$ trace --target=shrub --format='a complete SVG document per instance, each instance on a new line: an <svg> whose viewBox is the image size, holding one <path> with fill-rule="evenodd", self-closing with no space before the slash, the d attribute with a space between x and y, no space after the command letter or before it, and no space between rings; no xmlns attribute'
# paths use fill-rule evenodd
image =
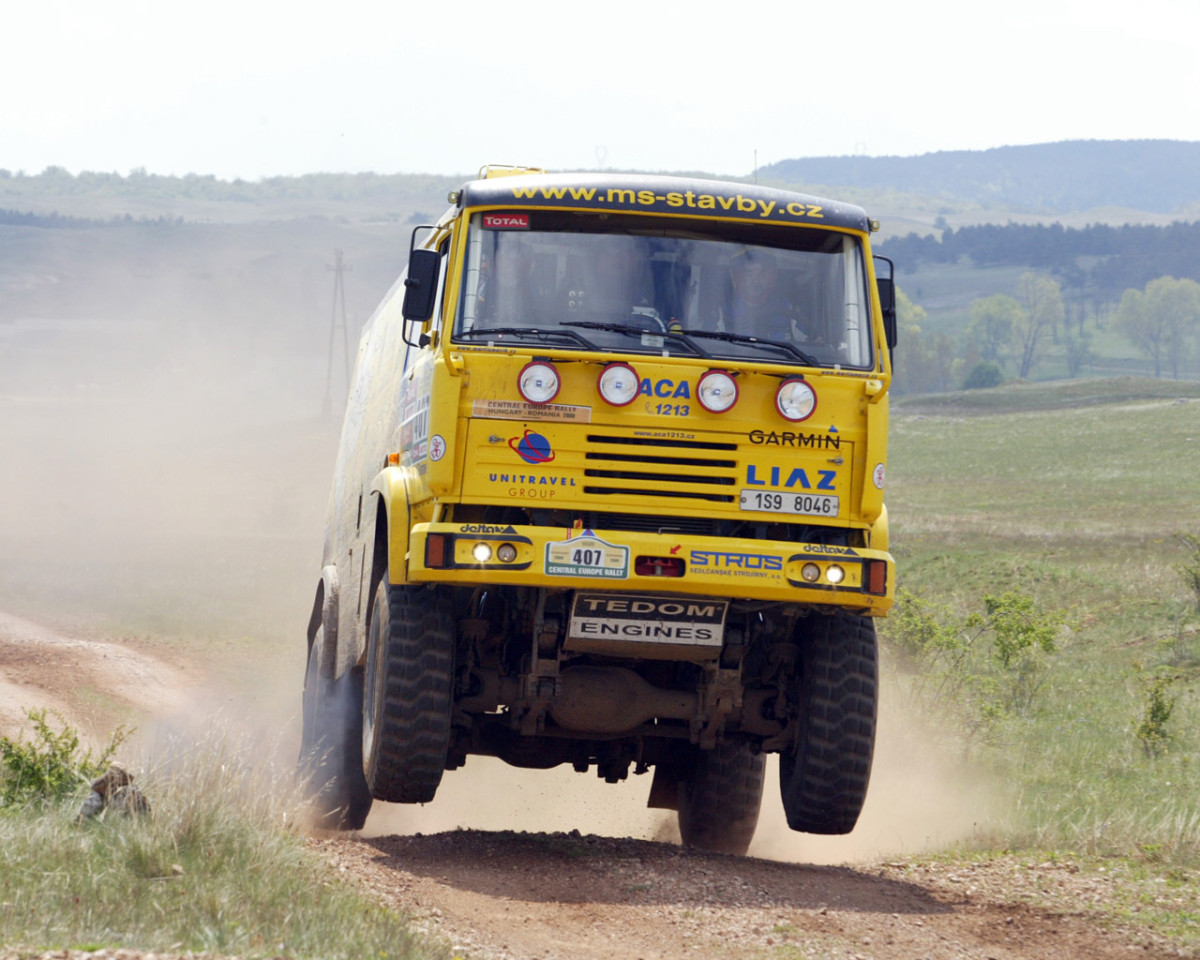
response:
<svg viewBox="0 0 1200 960"><path fill-rule="evenodd" d="M1141 716L1135 720L1135 735L1142 745L1146 755L1153 758L1160 756L1166 752L1173 737L1166 727L1176 705L1176 698L1168 693L1170 686L1178 679L1178 675L1172 672L1146 673L1141 664L1137 664L1138 681L1143 695L1143 708Z"/></svg>
<svg viewBox="0 0 1200 960"><path fill-rule="evenodd" d="M998 386L1003 383L1004 378L1001 369L994 361L984 361L975 365L968 374L963 384L964 390L990 388Z"/></svg>
<svg viewBox="0 0 1200 960"><path fill-rule="evenodd" d="M898 591L896 605L885 625L886 635L912 670L910 693L923 709L955 716L967 740L988 738L994 725L1006 715L1029 713L1044 679L1047 658L1057 650L1058 637L1066 619L1062 613L1040 611L1032 598L1017 592L983 596L983 610L962 615L923 599L903 588Z"/></svg>
<svg viewBox="0 0 1200 960"><path fill-rule="evenodd" d="M93 757L90 750L81 750L78 733L58 717L61 729L57 731L51 727L46 710L27 710L26 715L33 725L33 738L28 741L0 736L0 811L25 804L43 804L63 800L98 777L110 764L118 748L131 732L120 726L98 756Z"/></svg>
<svg viewBox="0 0 1200 960"><path fill-rule="evenodd" d="M1192 593L1196 612L1200 614L1200 536L1192 534L1179 534L1178 539L1184 546L1188 553L1184 560L1177 565L1177 569L1185 584Z"/></svg>

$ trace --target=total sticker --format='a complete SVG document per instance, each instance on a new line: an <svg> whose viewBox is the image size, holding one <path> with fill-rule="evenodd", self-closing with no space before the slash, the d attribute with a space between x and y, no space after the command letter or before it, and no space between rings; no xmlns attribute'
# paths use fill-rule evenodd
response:
<svg viewBox="0 0 1200 960"><path fill-rule="evenodd" d="M435 434L430 438L429 445L429 459L436 462L442 459L446 451L446 443L443 437L439 434Z"/></svg>
<svg viewBox="0 0 1200 960"><path fill-rule="evenodd" d="M884 489L886 475L885 466L882 462L875 466L873 473L873 482L877 489Z"/></svg>

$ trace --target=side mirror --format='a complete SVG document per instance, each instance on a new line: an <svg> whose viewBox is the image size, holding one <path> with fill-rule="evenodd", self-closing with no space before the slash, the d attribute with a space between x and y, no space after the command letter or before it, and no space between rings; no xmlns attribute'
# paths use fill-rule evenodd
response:
<svg viewBox="0 0 1200 960"><path fill-rule="evenodd" d="M406 320L424 322L431 318L435 307L435 300L441 257L437 251L424 249L412 249L410 255L406 278L404 281L405 291L402 307L402 315Z"/></svg>
<svg viewBox="0 0 1200 960"><path fill-rule="evenodd" d="M876 256L875 261L877 285L882 312L887 343L889 350L893 350L897 344L898 334L894 274L894 263L888 258ZM883 270L886 265L886 276Z"/></svg>

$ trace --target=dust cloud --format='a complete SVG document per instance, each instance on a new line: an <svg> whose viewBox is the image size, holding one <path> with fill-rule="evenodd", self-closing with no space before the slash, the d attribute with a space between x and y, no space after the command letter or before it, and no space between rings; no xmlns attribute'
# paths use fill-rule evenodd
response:
<svg viewBox="0 0 1200 960"><path fill-rule="evenodd" d="M945 749L917 718L907 716L885 685L881 699L878 736L871 785L862 815L853 833L836 838L794 833L787 827L779 794L777 757L769 756L761 815L748 855L765 859L816 864L842 864L924 852L967 839L985 830L994 812L994 792L965 764L943 754ZM680 843L675 813L646 807L652 775L632 776L620 784L606 784L592 771L582 775L565 766L546 771L514 769L493 758L469 757L463 768L445 773L437 797L429 804L413 807L376 803L365 826L365 835L432 833L458 829L546 832L571 831Z"/></svg>
<svg viewBox="0 0 1200 960"><path fill-rule="evenodd" d="M323 416L330 321L326 250L296 253L284 268L253 244L272 245L275 235L234 243L219 228L166 231L134 227L75 231L0 230L0 609L69 636L115 639L183 669L190 682L178 694L173 725L225 711L272 730L289 723L298 711L305 627L321 551L323 525L339 422ZM129 704L94 686L89 676L63 669L53 697L90 704L95 735L131 716ZM331 383L336 409L345 393L344 356L337 354ZM319 301L299 302L318 276L323 289Z"/></svg>
<svg viewBox="0 0 1200 960"><path fill-rule="evenodd" d="M285 265L260 251L252 271L211 237L204 265L187 267L150 243L104 252L78 245L103 239L83 237L69 253L82 263L71 293L59 275L36 266L0 268L0 610L70 635L122 640L179 668L189 678L157 720L143 721L145 742L152 745L212 724L215 717L256 732L273 760L296 755L304 661L304 633L321 556L325 510L340 423L322 414L330 368L335 411L345 396L344 356L328 365L330 277L319 254L297 285ZM860 825L848 838L794 835L784 823L772 760L753 856L827 864L916 851L967 837L987 814L987 791L972 785L890 700L885 686L873 783ZM435 802L417 808L377 804L367 824L368 834L430 832L461 828L580 832L678 841L674 814L646 808L649 775L614 785L564 767L548 771L514 769L490 758L470 757L462 770L447 772ZM85 699L95 705L95 727L130 719L128 709L64 670L51 702ZM365 317L392 277L380 269L380 278L355 314Z"/></svg>

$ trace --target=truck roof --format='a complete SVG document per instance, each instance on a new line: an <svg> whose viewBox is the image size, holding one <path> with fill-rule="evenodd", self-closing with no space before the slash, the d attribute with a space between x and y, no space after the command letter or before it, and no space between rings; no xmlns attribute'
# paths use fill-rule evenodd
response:
<svg viewBox="0 0 1200 960"><path fill-rule="evenodd" d="M868 232L871 225L864 210L857 206L785 190L738 182L656 175L602 173L535 173L500 176L466 182L459 194L460 207L546 207L699 216L830 227Z"/></svg>

